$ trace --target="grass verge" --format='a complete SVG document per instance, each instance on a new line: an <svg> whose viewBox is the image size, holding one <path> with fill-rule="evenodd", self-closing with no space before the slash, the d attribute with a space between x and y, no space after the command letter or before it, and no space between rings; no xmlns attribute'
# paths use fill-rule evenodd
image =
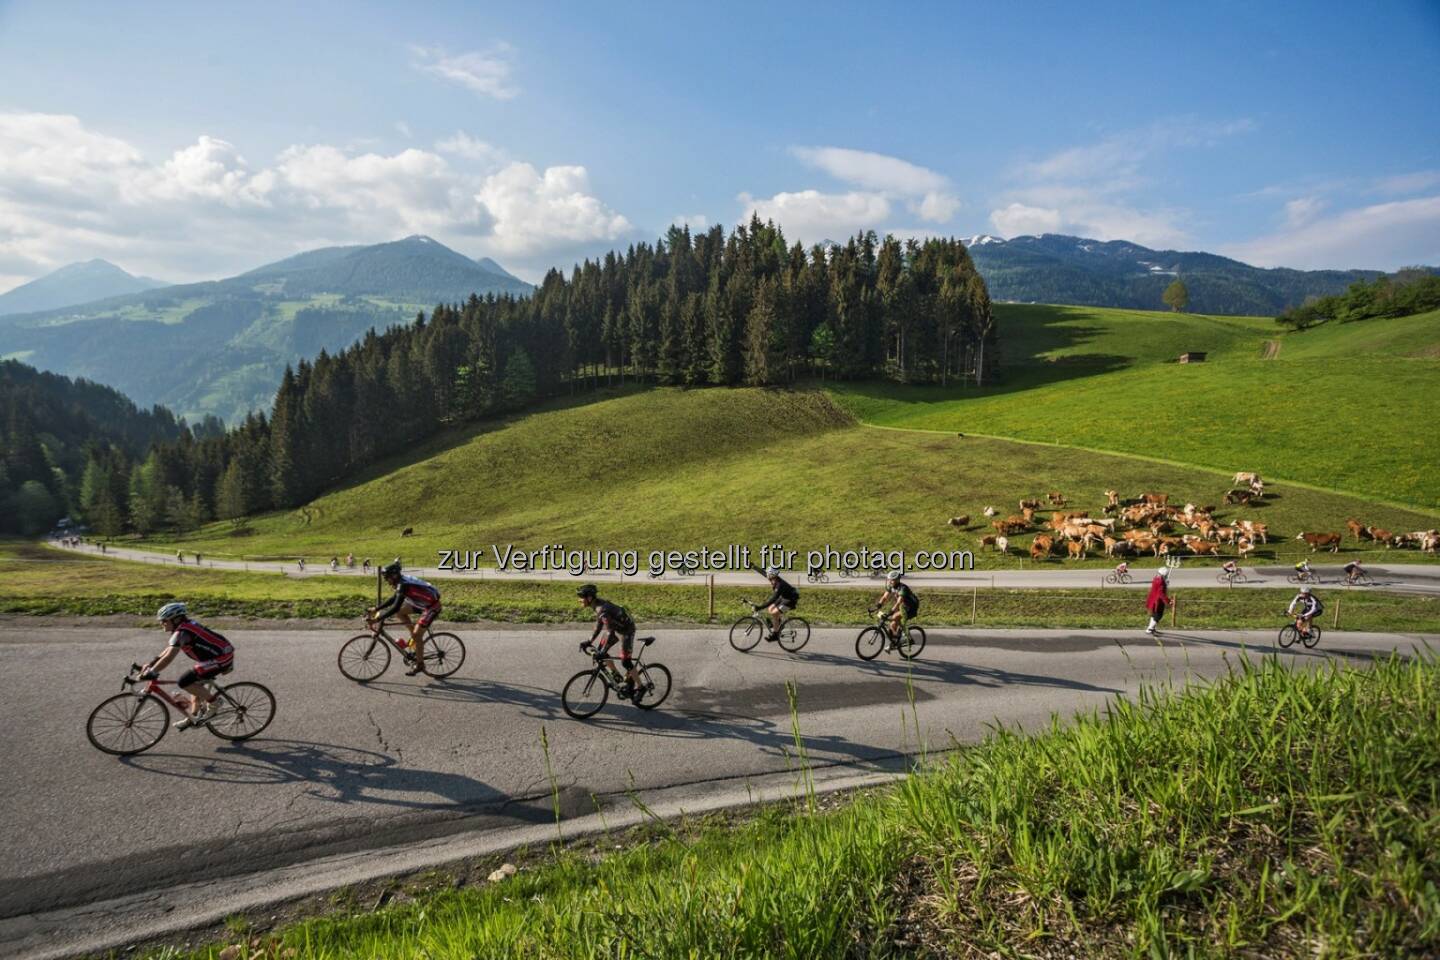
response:
<svg viewBox="0 0 1440 960"><path fill-rule="evenodd" d="M329 958L898 956L1275 957L1432 955L1440 928L1440 666L1430 653L1409 661L1396 657L1362 670L1333 663L1318 672L1288 671L1270 659L1258 668L1247 663L1206 689L1154 690L1031 737L1003 731L896 786L823 813L804 801L728 830L673 833L605 857L559 849L549 863L493 885L419 895L414 901L307 920L222 954L221 943L192 956Z"/></svg>

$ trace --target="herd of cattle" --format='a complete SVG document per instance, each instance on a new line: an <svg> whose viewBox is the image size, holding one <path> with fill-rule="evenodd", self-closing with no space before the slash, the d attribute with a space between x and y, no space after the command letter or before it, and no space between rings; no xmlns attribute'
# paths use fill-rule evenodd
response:
<svg viewBox="0 0 1440 960"><path fill-rule="evenodd" d="M1168 493L1150 492L1125 500L1115 490L1107 490L1101 517L1093 517L1086 511L1064 511L1068 500L1059 492L1048 493L1045 503L1038 499L1019 500L1020 513L1001 518L996 508L986 506L984 513L995 533L981 536L980 546L1008 554L1010 537L1036 531L1028 550L1032 560L1041 561L1057 555L1082 560L1095 548L1110 557L1187 555L1218 556L1229 545L1241 559L1249 556L1257 545L1271 542L1267 523L1244 519L1223 523L1215 519L1216 506L1172 505ZM1440 530L1398 533L1362 524L1352 517L1346 524L1355 540L1383 543L1386 548L1414 546L1432 555L1440 551ZM1264 484L1257 473L1235 473L1232 489L1223 497L1226 504L1254 504L1265 499ZM1315 550L1339 551L1342 533L1301 532L1295 538ZM949 525L967 529L972 519L968 515L950 518Z"/></svg>

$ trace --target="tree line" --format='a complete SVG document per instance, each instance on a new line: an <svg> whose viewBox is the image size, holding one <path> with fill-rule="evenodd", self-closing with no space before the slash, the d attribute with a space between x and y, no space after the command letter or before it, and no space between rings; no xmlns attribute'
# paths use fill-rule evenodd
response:
<svg viewBox="0 0 1440 960"><path fill-rule="evenodd" d="M523 408L542 398L626 381L675 385L775 385L810 377L937 383L988 380L998 364L995 327L988 292L962 242L943 239L904 242L865 231L842 245L787 245L778 227L755 219L727 234L718 226L698 235L676 226L654 245L644 243L576 266L569 276L553 269L530 297L490 296L439 306L408 325L368 333L352 347L286 369L269 415L253 414L222 436L198 438L189 431L153 447L145 460L130 464L101 450L88 462L81 486L81 509L101 533L182 528L217 518L236 521L260 510L298 507L347 475L452 425Z"/></svg>
<svg viewBox="0 0 1440 960"><path fill-rule="evenodd" d="M1440 279L1431 268L1410 267L1368 282L1361 281L1354 283L1342 294L1311 299L1300 306L1287 309L1276 317L1276 322L1296 330L1301 330L1329 320L1344 322L1374 318L1407 316L1440 308Z"/></svg>

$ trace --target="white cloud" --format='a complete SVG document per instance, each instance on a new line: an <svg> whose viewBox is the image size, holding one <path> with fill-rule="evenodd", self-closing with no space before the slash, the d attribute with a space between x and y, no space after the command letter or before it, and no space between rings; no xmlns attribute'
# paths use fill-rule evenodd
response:
<svg viewBox="0 0 1440 960"><path fill-rule="evenodd" d="M511 82L513 47L501 41L485 52L475 51L452 54L439 47L428 47L412 44L409 48L414 68L465 88L479 95L505 100L513 98L520 92Z"/></svg>
<svg viewBox="0 0 1440 960"><path fill-rule="evenodd" d="M407 139L413 139L412 129L407 122L402 120L395 122L394 126L397 132L403 137Z"/></svg>
<svg viewBox="0 0 1440 960"><path fill-rule="evenodd" d="M705 214L683 214L672 217L671 226L688 226L692 232L703 232L709 228L710 222Z"/></svg>
<svg viewBox="0 0 1440 960"><path fill-rule="evenodd" d="M1003 208L992 211L990 218L997 231L1003 236L1035 235L1059 232L1063 221L1059 209L1035 207L1015 202Z"/></svg>
<svg viewBox="0 0 1440 960"><path fill-rule="evenodd" d="M1424 191L1440 184L1440 170L1427 170L1381 178L1374 183L1372 188L1373 192L1397 195Z"/></svg>
<svg viewBox="0 0 1440 960"><path fill-rule="evenodd" d="M440 152L489 165L498 165L505 160L504 152L485 141L474 138L462 131L457 131L453 136L436 142L435 149Z"/></svg>
<svg viewBox="0 0 1440 960"><path fill-rule="evenodd" d="M16 284L71 261L100 257L123 261L129 269L178 281L227 275L302 250L338 243L372 243L421 232L464 247L469 254L513 258L506 267L541 271L585 243L613 240L630 230L629 221L591 194L586 168L572 165L538 170L526 163L503 164L502 153L460 133L442 144L451 157L413 147L393 154L362 152L324 144L290 146L266 166L251 165L233 143L206 134L155 163L125 141L89 130L76 117L0 112L0 273Z"/></svg>
<svg viewBox="0 0 1440 960"><path fill-rule="evenodd" d="M780 225L790 240L798 240L806 244L827 240L839 240L860 230L875 228L888 219L891 213L891 202L880 194L861 191L854 191L841 194L827 194L812 190L781 192L769 198L755 198L744 192L737 197L743 208L742 220L747 221L755 214L763 221L772 220Z"/></svg>
<svg viewBox="0 0 1440 960"><path fill-rule="evenodd" d="M1322 198L1314 196L1307 196L1293 199L1285 203L1284 208L1285 223L1288 229L1298 228L1314 220L1322 211L1327 204Z"/></svg>
<svg viewBox="0 0 1440 960"><path fill-rule="evenodd" d="M1432 264L1440 263L1440 195L1374 205L1350 210L1250 241L1221 248L1226 255L1263 267L1283 266L1304 269L1332 269L1365 268L1391 270L1420 261Z"/></svg>
<svg viewBox="0 0 1440 960"><path fill-rule="evenodd" d="M882 200L887 204L905 199L907 209L927 222L938 223L949 222L962 203L952 191L949 180L937 172L895 157L872 152L829 146L795 146L789 152L804 163L863 191L853 191L844 195L853 203L855 198L864 195L877 210Z"/></svg>

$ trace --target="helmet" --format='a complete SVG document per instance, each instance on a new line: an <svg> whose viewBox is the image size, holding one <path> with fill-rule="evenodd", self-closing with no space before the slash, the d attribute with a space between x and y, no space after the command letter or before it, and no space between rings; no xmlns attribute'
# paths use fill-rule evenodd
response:
<svg viewBox="0 0 1440 960"><path fill-rule="evenodd" d="M1168 579L1170 572L1170 568L1167 566L1163 566L1158 570L1158 574L1163 578Z"/></svg>
<svg viewBox="0 0 1440 960"><path fill-rule="evenodd" d="M1311 593L1311 588L1309 585L1305 585L1300 588L1300 593L1307 595Z"/></svg>
<svg viewBox="0 0 1440 960"><path fill-rule="evenodd" d="M400 560L397 558L382 568L380 573L387 578L401 576L402 566Z"/></svg>
<svg viewBox="0 0 1440 960"><path fill-rule="evenodd" d="M186 605L182 602L175 601L163 605L158 611L156 616L157 622L164 622L176 618L187 616L187 610Z"/></svg>
<svg viewBox="0 0 1440 960"><path fill-rule="evenodd" d="M577 597L587 599L595 598L598 594L597 587L593 584L585 584L578 588L576 593Z"/></svg>
<svg viewBox="0 0 1440 960"><path fill-rule="evenodd" d="M887 576L887 581L899 581L903 576L903 571L899 569L890 570Z"/></svg>
<svg viewBox="0 0 1440 960"><path fill-rule="evenodd" d="M764 571L765 576L770 577L779 577L779 569L772 565L766 567Z"/></svg>

